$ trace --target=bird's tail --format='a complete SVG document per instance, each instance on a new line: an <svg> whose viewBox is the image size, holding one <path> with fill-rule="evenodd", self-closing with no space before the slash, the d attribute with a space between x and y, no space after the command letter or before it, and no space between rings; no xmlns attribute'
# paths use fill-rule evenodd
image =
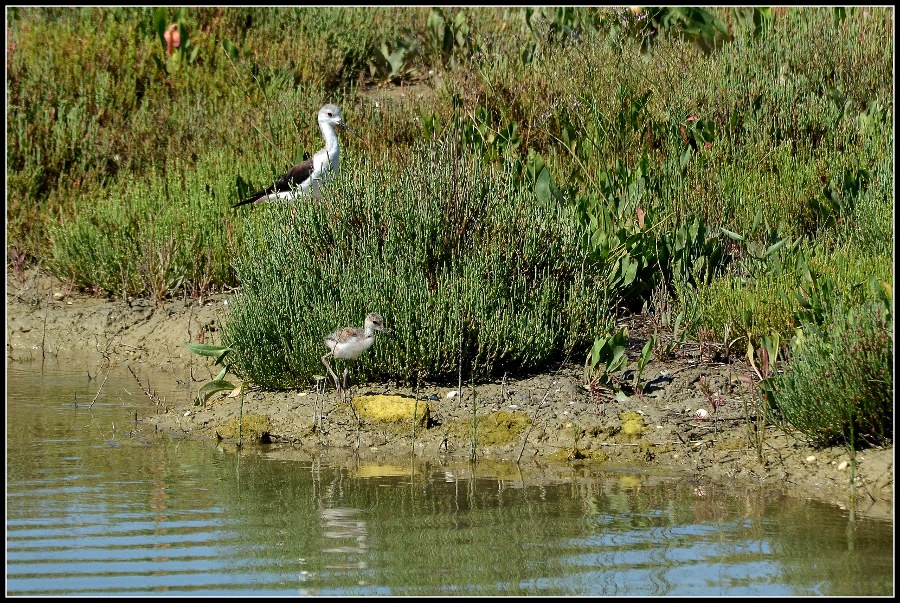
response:
<svg viewBox="0 0 900 603"><path fill-rule="evenodd" d="M232 205L232 209L248 204L254 203L264 196L265 191L258 191L249 197L236 203Z"/></svg>

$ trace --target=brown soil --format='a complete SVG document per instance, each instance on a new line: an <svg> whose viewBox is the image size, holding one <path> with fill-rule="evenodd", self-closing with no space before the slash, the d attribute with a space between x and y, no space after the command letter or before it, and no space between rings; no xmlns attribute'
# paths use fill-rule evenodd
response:
<svg viewBox="0 0 900 603"><path fill-rule="evenodd" d="M683 346L669 360L653 360L643 372L644 394L619 403L601 390L590 392L583 385L583 368L579 362L566 363L545 374L512 376L490 383L424 384L415 398L410 388L391 383L353 385L354 409L339 399L332 384L320 393L312 383L307 391L271 392L250 388L243 399L243 442L252 446L261 440L286 443L313 455L332 451L365 458L407 458L413 449L419 458L468 458L471 451L473 407L476 415L476 453L479 461L538 462L565 468L584 462L601 467L684 471L697 485L698 495L715 483L758 487L792 496L814 498L847 508L851 502L850 453L844 448L812 449L795 436L771 425L765 428L760 450L754 445L752 369L738 358L712 360L696 346ZM96 373L97 363L117 363L139 368L138 375L152 371L156 380L167 379L195 392L215 374L210 360L187 351L185 342L215 343L226 314L228 294L201 300L171 300L159 305L147 299L115 301L73 292L46 273L34 269L23 272L7 271L7 362L54 359L78 362ZM198 438L235 440L240 396L214 395L206 405L164 403L146 421L169 433ZM855 510L859 515L893 519L893 447L863 450L857 454ZM721 395L724 401L715 412L700 383L703 377L710 395ZM632 334L640 333L641 317L633 317ZM385 409L399 411L399 416L385 416ZM422 419L413 425L413 411ZM701 408L709 414L698 418Z"/></svg>

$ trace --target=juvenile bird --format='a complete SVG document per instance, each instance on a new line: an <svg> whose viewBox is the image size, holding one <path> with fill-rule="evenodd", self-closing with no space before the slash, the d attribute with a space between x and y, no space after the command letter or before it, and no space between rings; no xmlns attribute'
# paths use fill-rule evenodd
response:
<svg viewBox="0 0 900 603"><path fill-rule="evenodd" d="M328 372L334 380L337 391L342 394L347 386L348 368L345 368L343 375L343 386L328 361L328 357L332 357L345 360L356 360L374 344L376 332L381 332L389 336L393 336L392 331L384 326L384 319L380 314L373 312L366 315L364 327L345 327L337 329L324 338L324 342L329 352L322 356L322 361Z"/></svg>

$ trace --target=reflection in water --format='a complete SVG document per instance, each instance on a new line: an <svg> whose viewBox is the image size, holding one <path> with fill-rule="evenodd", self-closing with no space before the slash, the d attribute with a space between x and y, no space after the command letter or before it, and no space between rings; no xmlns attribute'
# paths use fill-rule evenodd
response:
<svg viewBox="0 0 900 603"><path fill-rule="evenodd" d="M762 490L695 484L681 475L657 475L634 471L604 472L593 466L569 467L467 461L450 458L434 464L412 458L330 464L286 447L247 448L241 453L202 443L144 435L133 418L157 411L145 398L127 393L135 387L128 373L112 374L92 409L73 406L72 399L93 399L98 385L64 372L43 374L13 363L8 374L7 427L7 590L9 594L334 595L540 594L545 595L888 595L893 593L893 543L890 523L864 520L850 522L845 512L825 505L773 496Z"/></svg>
<svg viewBox="0 0 900 603"><path fill-rule="evenodd" d="M339 508L321 509L320 514L323 520L324 534L326 538L342 541L340 545L324 548L325 553L356 554L364 554L368 548L366 542L368 531L365 520L360 519L361 513L359 509ZM362 560L355 564L330 565L327 567L356 567L364 570L367 566L366 561ZM346 542L352 540L352 544Z"/></svg>

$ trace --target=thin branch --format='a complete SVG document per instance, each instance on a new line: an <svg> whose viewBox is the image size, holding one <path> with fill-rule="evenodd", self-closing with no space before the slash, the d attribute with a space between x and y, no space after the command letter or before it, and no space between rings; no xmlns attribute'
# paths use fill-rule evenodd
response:
<svg viewBox="0 0 900 603"><path fill-rule="evenodd" d="M548 381L547 388L542 399L538 406L539 409L546 402L554 383L553 379L558 376L563 367L567 365L570 359L571 353L571 349ZM529 427L523 439L522 446L517 457L515 462L518 465L523 454L530 433L537 421L538 417L536 415L529 425Z"/></svg>
<svg viewBox="0 0 900 603"><path fill-rule="evenodd" d="M98 398L102 389L108 378L110 371L110 364L108 364L106 374L103 381L100 386L96 394L90 404L88 409L91 409Z"/></svg>

